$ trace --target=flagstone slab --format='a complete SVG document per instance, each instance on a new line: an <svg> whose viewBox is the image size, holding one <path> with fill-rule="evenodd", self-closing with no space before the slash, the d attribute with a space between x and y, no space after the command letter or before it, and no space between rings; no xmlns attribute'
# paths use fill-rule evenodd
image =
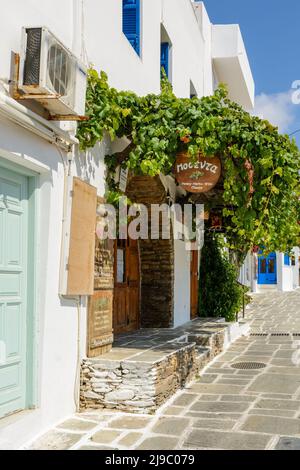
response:
<svg viewBox="0 0 300 470"><path fill-rule="evenodd" d="M196 448L218 449L233 450L264 450L268 444L270 437L264 435L258 434L244 433L244 434L237 432L222 432L207 430L197 430L192 431L185 440L183 447L187 450L189 447Z"/></svg>
<svg viewBox="0 0 300 470"><path fill-rule="evenodd" d="M221 401L232 402L252 402L256 400L257 398L256 396L246 395L222 395L221 397Z"/></svg>
<svg viewBox="0 0 300 470"><path fill-rule="evenodd" d="M114 420L110 422L109 426L112 428L123 429L141 429L146 427L151 421L151 419L147 417L129 416L122 416L122 417L114 419Z"/></svg>
<svg viewBox="0 0 300 470"><path fill-rule="evenodd" d="M300 450L300 440L299 438L287 437L282 437L281 439L280 437L278 444L276 445L275 450Z"/></svg>
<svg viewBox="0 0 300 470"><path fill-rule="evenodd" d="M120 440L118 441L118 445L119 444L126 447L130 447L136 443L143 435L142 433L132 432L131 432L126 435Z"/></svg>
<svg viewBox="0 0 300 470"><path fill-rule="evenodd" d="M184 407L192 403L198 396L197 394L187 393L182 393L179 397L174 400L172 404L175 406L179 406Z"/></svg>
<svg viewBox="0 0 300 470"><path fill-rule="evenodd" d="M235 421L233 420L210 419L209 419L205 418L204 419L200 419L195 421L193 424L193 428L214 429L218 430L219 429L227 430L231 430L235 424Z"/></svg>
<svg viewBox="0 0 300 470"><path fill-rule="evenodd" d="M121 432L109 429L103 429L105 430L101 430L95 433L91 438L92 441L98 443L108 444L112 442L121 435Z"/></svg>
<svg viewBox="0 0 300 470"><path fill-rule="evenodd" d="M242 412L246 411L249 407L249 403L235 402L208 402L198 401L191 407L191 411L200 411L217 413L220 412L229 412L233 413Z"/></svg>
<svg viewBox="0 0 300 470"><path fill-rule="evenodd" d="M185 418L167 418L164 417L159 419L159 420L154 426L151 430L151 432L159 434L179 436L183 433L191 421Z"/></svg>
<svg viewBox="0 0 300 470"><path fill-rule="evenodd" d="M201 376L198 381L200 383L211 383L215 381L217 379L218 375L216 374L206 374L202 376Z"/></svg>
<svg viewBox="0 0 300 470"><path fill-rule="evenodd" d="M284 418L280 417L254 416L249 416L246 420L242 427L243 430L248 431L266 433L273 434L294 435L300 434L300 419Z"/></svg>
<svg viewBox="0 0 300 470"><path fill-rule="evenodd" d="M59 425L58 428L68 429L69 430L81 432L89 431L98 425L98 423L90 421L79 419L74 419L76 418L67 420Z"/></svg>
<svg viewBox="0 0 300 470"><path fill-rule="evenodd" d="M243 379L234 379L222 378L217 381L218 384L224 384L241 385L247 385L250 381L251 380Z"/></svg>
<svg viewBox="0 0 300 470"><path fill-rule="evenodd" d="M268 416L287 417L294 418L295 416L295 411L287 410L279 410L273 409L275 410L263 409L252 409L254 410L250 410L249 413L251 415L261 415Z"/></svg>
<svg viewBox="0 0 300 470"><path fill-rule="evenodd" d="M163 416L164 415L178 416L184 413L184 407L172 406L170 406L166 408L162 411Z"/></svg>
<svg viewBox="0 0 300 470"><path fill-rule="evenodd" d="M86 445L78 448L77 450L82 451L95 451L112 450L117 450L117 448L106 446L98 446Z"/></svg>
<svg viewBox="0 0 300 470"><path fill-rule="evenodd" d="M244 387L236 385L232 385L212 384L204 384L196 383L189 388L190 391L195 392L201 393L216 394L231 394L229 395L241 393Z"/></svg>
<svg viewBox="0 0 300 470"><path fill-rule="evenodd" d="M255 404L255 408L275 409L284 410L300 410L300 401L298 400L294 400L266 399L261 399Z"/></svg>
<svg viewBox="0 0 300 470"><path fill-rule="evenodd" d="M82 434L75 433L59 432L55 430L51 430L38 439L30 446L30 450L66 450L74 445L82 438Z"/></svg>
<svg viewBox="0 0 300 470"><path fill-rule="evenodd" d="M267 373L259 376L255 380L249 387L247 390L250 390L260 392L266 392L291 393L295 393L300 386L300 376L290 375L271 374Z"/></svg>
<svg viewBox="0 0 300 470"><path fill-rule="evenodd" d="M216 413L189 411L184 415L187 417L197 418L204 419L202 418L211 419L233 420L237 421L243 416L242 414L232 413Z"/></svg>
<svg viewBox="0 0 300 470"><path fill-rule="evenodd" d="M289 375L293 375L297 376L300 375L300 367L296 367L294 364L293 366L287 367L279 367L271 366L268 370L268 374L272 374Z"/></svg>
<svg viewBox="0 0 300 470"><path fill-rule="evenodd" d="M153 437L147 438L135 449L138 450L172 450L176 448L178 441L178 439L170 437L162 436L156 436L158 437Z"/></svg>

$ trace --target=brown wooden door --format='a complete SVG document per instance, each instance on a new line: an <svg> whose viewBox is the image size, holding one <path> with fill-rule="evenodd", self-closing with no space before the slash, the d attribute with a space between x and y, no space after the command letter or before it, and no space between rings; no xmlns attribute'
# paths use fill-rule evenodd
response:
<svg viewBox="0 0 300 470"><path fill-rule="evenodd" d="M198 257L198 251L195 250L191 251L191 291L190 295L191 301L191 319L195 319L198 315L198 291L199 287L198 272L199 266L198 262L199 258Z"/></svg>
<svg viewBox="0 0 300 470"><path fill-rule="evenodd" d="M140 298L140 278L138 242L134 240L128 239L126 240L117 240L115 247L115 263L114 274L115 278L114 293L114 304L113 321L115 334L137 330L139 326Z"/></svg>

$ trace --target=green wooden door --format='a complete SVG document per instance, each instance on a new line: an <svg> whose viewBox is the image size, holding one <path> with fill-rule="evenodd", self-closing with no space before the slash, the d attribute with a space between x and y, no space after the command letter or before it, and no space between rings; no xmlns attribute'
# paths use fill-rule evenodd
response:
<svg viewBox="0 0 300 470"><path fill-rule="evenodd" d="M26 344L27 304L26 297L27 285L28 207L28 178L6 169L0 167L0 417L25 408L26 404Z"/></svg>

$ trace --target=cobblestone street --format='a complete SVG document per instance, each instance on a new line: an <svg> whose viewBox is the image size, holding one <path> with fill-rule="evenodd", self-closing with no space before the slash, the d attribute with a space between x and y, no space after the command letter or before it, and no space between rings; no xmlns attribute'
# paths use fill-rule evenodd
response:
<svg viewBox="0 0 300 470"><path fill-rule="evenodd" d="M27 447L35 449L79 449L83 450L120 449L178 450L183 449L232 449L236 450L263 449L300 449L300 289L291 293L270 292L254 296L254 300L247 312L247 319L251 325L251 335L240 338L222 355L217 358L195 381L179 392L153 416L127 414L119 412L93 411L81 413L62 423ZM233 368L232 364L245 363L260 363L265 366L257 369Z"/></svg>

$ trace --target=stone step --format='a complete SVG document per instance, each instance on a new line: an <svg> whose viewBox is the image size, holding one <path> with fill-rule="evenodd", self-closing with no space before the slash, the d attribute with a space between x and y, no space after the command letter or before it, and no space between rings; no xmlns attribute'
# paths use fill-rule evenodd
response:
<svg viewBox="0 0 300 470"><path fill-rule="evenodd" d="M238 323L208 322L204 324L196 321L188 323L186 327L178 329L177 335L163 331L151 347L137 347L138 342L127 342L126 346L113 348L111 352L100 357L84 359L82 367L81 396L81 405L82 409L91 408L106 408L139 413L153 413L175 393L195 377L210 361L227 348L229 344L242 334L245 334L244 326ZM144 344L141 337L139 344Z"/></svg>

